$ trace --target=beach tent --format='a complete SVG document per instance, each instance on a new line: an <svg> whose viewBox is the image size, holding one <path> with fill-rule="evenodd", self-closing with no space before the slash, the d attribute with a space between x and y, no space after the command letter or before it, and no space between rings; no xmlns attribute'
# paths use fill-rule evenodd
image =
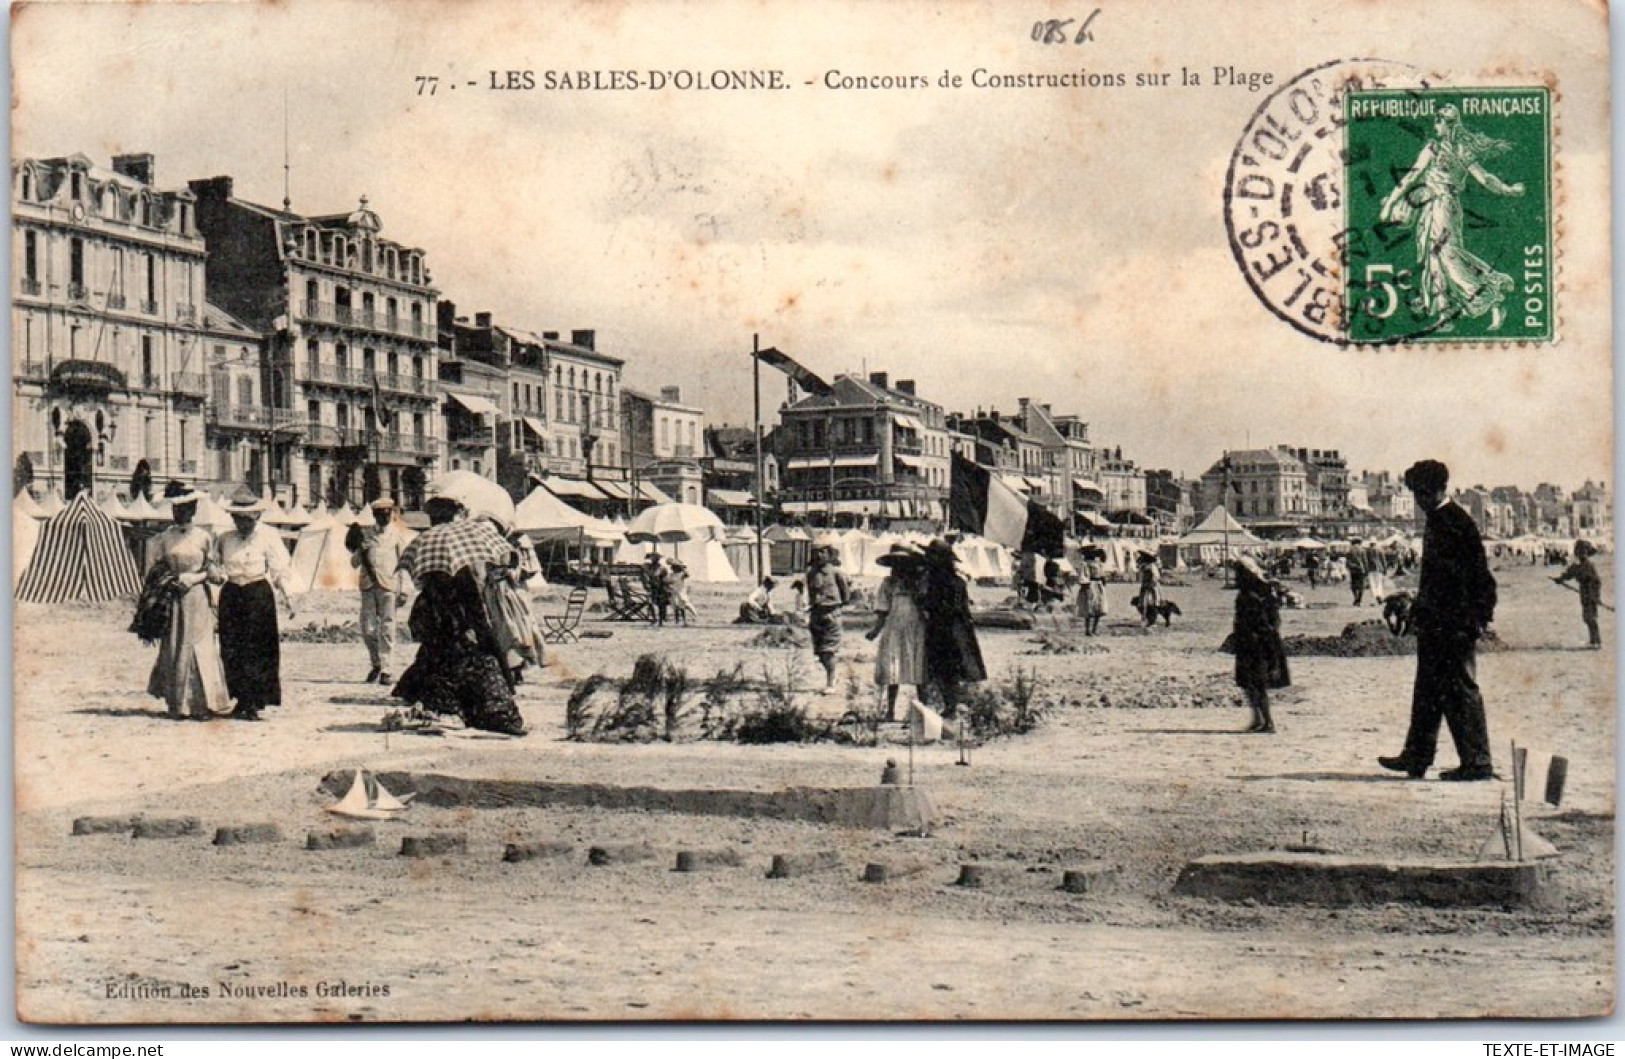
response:
<svg viewBox="0 0 1625 1059"><path fill-rule="evenodd" d="M622 564L642 564L651 551L658 551L663 558L680 560L687 569L690 581L697 583L734 583L740 580L729 558L722 541L713 539L660 543L623 541L616 550L615 561Z"/></svg>
<svg viewBox="0 0 1625 1059"><path fill-rule="evenodd" d="M889 574L887 568L878 564L877 560L889 552L894 544L902 543L903 537L889 532L870 538L865 541L859 561L854 572L860 576L883 578Z"/></svg>
<svg viewBox="0 0 1625 1059"><path fill-rule="evenodd" d="M95 506L88 492L82 492L42 525L32 557L16 588L18 600L53 603L71 600L104 601L135 596L141 588L136 565L117 524Z"/></svg>
<svg viewBox="0 0 1625 1059"><path fill-rule="evenodd" d="M1232 548L1260 546L1263 542L1236 520L1222 505L1214 509L1200 524L1179 539L1181 546L1197 546L1209 544L1224 544L1227 539Z"/></svg>
<svg viewBox="0 0 1625 1059"><path fill-rule="evenodd" d="M567 504L545 488L537 487L515 508L514 529L539 540L586 538L599 542L617 542L624 539L624 530L612 523L589 515Z"/></svg>
<svg viewBox="0 0 1625 1059"><path fill-rule="evenodd" d="M128 515L127 511L116 495L111 494L98 505L103 512L116 521L128 521Z"/></svg>
<svg viewBox="0 0 1625 1059"><path fill-rule="evenodd" d="M135 498L126 506L125 518L131 521L158 521L161 517L150 501L138 493Z"/></svg>
<svg viewBox="0 0 1625 1059"><path fill-rule="evenodd" d="M801 528L774 524L765 531L764 536L767 543L769 568L773 576L781 576L799 572L805 569L810 558L811 536Z"/></svg>
<svg viewBox="0 0 1625 1059"><path fill-rule="evenodd" d="M232 518L221 502L204 493L199 499L192 524L206 528L217 534L230 531L235 528Z"/></svg>
<svg viewBox="0 0 1625 1059"><path fill-rule="evenodd" d="M33 556L41 531L42 521L34 516L19 502L14 502L13 516L12 543L14 566L13 584L15 589ZM18 498L27 495L25 490Z"/></svg>
<svg viewBox="0 0 1625 1059"><path fill-rule="evenodd" d="M343 544L350 524L323 514L301 530L293 552L290 588L297 592L320 591L359 591L359 570L351 564L351 555Z"/></svg>

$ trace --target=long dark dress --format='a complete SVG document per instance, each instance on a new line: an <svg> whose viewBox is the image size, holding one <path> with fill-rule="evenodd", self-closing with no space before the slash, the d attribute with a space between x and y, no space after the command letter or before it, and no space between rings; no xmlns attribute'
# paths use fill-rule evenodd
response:
<svg viewBox="0 0 1625 1059"><path fill-rule="evenodd" d="M479 584L474 569L465 567L453 575L433 569L419 579L420 592L409 617L409 627L419 646L416 658L393 689L393 695L438 713L456 714L471 728L516 735L525 731L498 643L488 621Z"/></svg>
<svg viewBox="0 0 1625 1059"><path fill-rule="evenodd" d="M984 681L987 674L972 621L969 595L964 581L949 564L927 562L923 577L926 671L928 679L940 687L955 688L964 683Z"/></svg>
<svg viewBox="0 0 1625 1059"><path fill-rule="evenodd" d="M227 582L220 587L218 603L220 651L226 681L239 713L252 715L265 707L281 705L279 636L276 598L270 581L260 580L244 585Z"/></svg>
<svg viewBox="0 0 1625 1059"><path fill-rule="evenodd" d="M1238 585L1232 641L1235 653L1235 677L1237 685L1244 689L1266 689L1287 687L1291 684L1288 663L1279 631L1279 606L1272 587L1253 578L1243 578Z"/></svg>

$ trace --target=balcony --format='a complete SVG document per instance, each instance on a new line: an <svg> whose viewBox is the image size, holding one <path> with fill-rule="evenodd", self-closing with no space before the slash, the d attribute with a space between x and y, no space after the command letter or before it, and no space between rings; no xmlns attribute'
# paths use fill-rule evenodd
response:
<svg viewBox="0 0 1625 1059"><path fill-rule="evenodd" d="M186 373L178 372L171 375L169 390L172 394L202 399L208 394L208 377L199 373Z"/></svg>
<svg viewBox="0 0 1625 1059"><path fill-rule="evenodd" d="M365 447L365 441L362 431L345 427L339 427L328 424L310 423L306 430L305 443L310 446L325 448L344 448Z"/></svg>
<svg viewBox="0 0 1625 1059"><path fill-rule="evenodd" d="M36 279L25 278L20 279L20 292L25 295L34 296L40 296L42 288L40 281Z"/></svg>
<svg viewBox="0 0 1625 1059"><path fill-rule="evenodd" d="M197 319L196 309L194 305L187 303L178 303L176 307L176 321L189 324L195 323Z"/></svg>
<svg viewBox="0 0 1625 1059"><path fill-rule="evenodd" d="M423 397L432 396L433 382L428 378L396 374L387 374L324 363L313 363L307 360L294 362L294 374L296 381L371 390L375 377L381 390Z"/></svg>
<svg viewBox="0 0 1625 1059"><path fill-rule="evenodd" d="M206 411L207 422L219 429L232 429L263 433L287 432L292 433L304 432L308 426L306 414L292 410L256 405L229 404L218 405L211 404Z"/></svg>
<svg viewBox="0 0 1625 1059"><path fill-rule="evenodd" d="M110 293L107 297L107 307L110 309L116 309L121 310L127 308L127 301L125 295L118 293Z"/></svg>
<svg viewBox="0 0 1625 1059"><path fill-rule="evenodd" d="M385 434L380 437L378 447L384 453L417 457L432 457L438 453L439 445L438 439L429 436L394 434Z"/></svg>
<svg viewBox="0 0 1625 1059"><path fill-rule="evenodd" d="M45 362L34 360L19 360L14 363L14 377L20 380L34 382L44 382L48 376L48 371Z"/></svg>
<svg viewBox="0 0 1625 1059"><path fill-rule="evenodd" d="M423 340L435 338L435 330L422 320L413 320L365 309L325 302L306 300L299 303L299 315L302 320L377 333Z"/></svg>

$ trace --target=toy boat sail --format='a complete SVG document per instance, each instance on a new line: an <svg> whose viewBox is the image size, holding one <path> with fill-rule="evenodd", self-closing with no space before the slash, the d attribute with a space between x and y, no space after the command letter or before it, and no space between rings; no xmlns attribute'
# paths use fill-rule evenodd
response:
<svg viewBox="0 0 1625 1059"><path fill-rule="evenodd" d="M330 813L351 818L377 820L398 818L404 815L409 808L408 804L415 795L411 794L398 798L392 794L371 774L357 768L351 787L341 800L326 809Z"/></svg>

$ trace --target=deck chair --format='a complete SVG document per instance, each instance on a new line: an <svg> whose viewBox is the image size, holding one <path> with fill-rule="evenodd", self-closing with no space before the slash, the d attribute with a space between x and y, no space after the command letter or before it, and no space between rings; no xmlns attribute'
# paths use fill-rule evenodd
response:
<svg viewBox="0 0 1625 1059"><path fill-rule="evenodd" d="M608 583L612 586L610 596L611 610L607 619L617 621L653 621L655 617L653 605L647 591L639 581L629 577L612 577Z"/></svg>
<svg viewBox="0 0 1625 1059"><path fill-rule="evenodd" d="M584 612L588 592L585 587L575 587L568 595L564 613L559 616L541 616L542 630L542 638L545 643L555 644L578 641L576 630Z"/></svg>

